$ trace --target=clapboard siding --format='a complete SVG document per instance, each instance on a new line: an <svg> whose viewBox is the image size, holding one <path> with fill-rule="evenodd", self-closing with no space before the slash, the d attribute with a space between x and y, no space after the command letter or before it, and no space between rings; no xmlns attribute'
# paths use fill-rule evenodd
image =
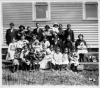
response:
<svg viewBox="0 0 100 88"><path fill-rule="evenodd" d="M52 26L54 23L58 23L63 24L63 27L65 31L66 25L70 23L72 26L72 28L75 34L75 38L76 40L79 33L80 35L80 33L84 35L84 39L86 40L87 44L91 45L93 47L98 47L98 20L83 20L83 13L82 2L52 2L50 3L51 11L51 19L52 20L48 21L39 22L41 26L42 27L43 27L47 24L49 24L52 28ZM27 3L21 2L23 3L2 3L3 20L3 45L6 46L5 41L5 37L6 29L9 28L9 24L10 22L14 22L15 24L15 28L18 28L20 24L21 25L24 25L25 27L30 26L34 28L36 22L32 20L32 3Z"/></svg>
<svg viewBox="0 0 100 88"><path fill-rule="evenodd" d="M96 21L91 21L83 20L82 17L83 17L82 14L83 16L82 9L82 2L52 2L50 3L51 9L51 21L45 22L38 22L42 25L40 26L44 26L45 24L49 24L51 27L56 21L56 23L60 23L64 25L65 26L67 26L65 25L69 23L72 24L85 24L98 23L97 19ZM3 24L4 28L7 27L9 27L9 23L12 22L14 22L16 27L17 27L22 24L26 26L29 26L34 27L36 22L35 23L32 19L32 3L3 3L2 5L3 9L2 7L3 11Z"/></svg>

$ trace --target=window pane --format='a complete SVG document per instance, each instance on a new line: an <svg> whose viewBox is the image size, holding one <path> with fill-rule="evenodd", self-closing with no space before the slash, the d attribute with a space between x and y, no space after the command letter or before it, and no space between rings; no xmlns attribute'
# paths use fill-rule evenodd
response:
<svg viewBox="0 0 100 88"><path fill-rule="evenodd" d="M86 18L97 18L97 4L86 4Z"/></svg>
<svg viewBox="0 0 100 88"><path fill-rule="evenodd" d="M37 19L46 18L47 9L47 5L36 5L36 17Z"/></svg>

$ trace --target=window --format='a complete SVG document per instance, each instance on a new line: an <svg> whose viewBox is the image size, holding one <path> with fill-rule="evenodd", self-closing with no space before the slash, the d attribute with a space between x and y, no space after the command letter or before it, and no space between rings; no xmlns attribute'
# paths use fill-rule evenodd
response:
<svg viewBox="0 0 100 88"><path fill-rule="evenodd" d="M49 21L50 19L50 3L48 2L49 3L45 2L35 2L37 3L33 3L33 21Z"/></svg>
<svg viewBox="0 0 100 88"><path fill-rule="evenodd" d="M84 2L83 5L83 20L98 20L98 3L96 2Z"/></svg>

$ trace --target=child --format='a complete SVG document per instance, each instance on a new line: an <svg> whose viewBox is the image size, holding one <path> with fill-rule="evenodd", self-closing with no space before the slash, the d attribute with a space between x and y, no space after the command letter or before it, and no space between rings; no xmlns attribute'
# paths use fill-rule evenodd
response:
<svg viewBox="0 0 100 88"><path fill-rule="evenodd" d="M56 22L53 26L53 29L52 30L57 34L59 32L58 28L58 24Z"/></svg>
<svg viewBox="0 0 100 88"><path fill-rule="evenodd" d="M23 65L24 70L30 70L31 69L31 65L29 57L29 51L28 46L24 46L22 51L21 54L20 58L22 59Z"/></svg>
<svg viewBox="0 0 100 88"><path fill-rule="evenodd" d="M61 48L57 47L53 56L52 63L54 64L56 69L61 70L62 57L62 52L61 54L60 49Z"/></svg>
<svg viewBox="0 0 100 88"><path fill-rule="evenodd" d="M21 59L20 57L22 49L21 48L17 48L14 55L13 66L13 72L17 71L18 69L19 71L19 66L22 66Z"/></svg>
<svg viewBox="0 0 100 88"><path fill-rule="evenodd" d="M72 54L72 56L69 56L70 60L71 67L70 68L72 71L77 72L79 71L77 71L77 67L79 64L78 59L79 61L79 54L78 56L77 52L74 51Z"/></svg>
<svg viewBox="0 0 100 88"><path fill-rule="evenodd" d="M28 40L25 39L25 35L22 35L21 38L22 39L17 42L17 47L23 48L25 46L29 43Z"/></svg>
<svg viewBox="0 0 100 88"><path fill-rule="evenodd" d="M49 48L50 44L51 43L47 40L46 35L43 39L42 43L41 41L42 48L46 48L45 49Z"/></svg>
<svg viewBox="0 0 100 88"><path fill-rule="evenodd" d="M6 58L6 60L11 60L11 62L14 58L14 54L17 47L16 39L14 38L13 38L11 43L9 44L8 51Z"/></svg>
<svg viewBox="0 0 100 88"><path fill-rule="evenodd" d="M67 69L67 66L69 62L69 57L68 52L68 48L65 48L62 58L62 67L64 67L64 69Z"/></svg>
<svg viewBox="0 0 100 88"><path fill-rule="evenodd" d="M62 53L62 41L60 40L59 39L57 35L52 42L51 44L53 45L54 49L56 49L56 47L59 47Z"/></svg>
<svg viewBox="0 0 100 88"><path fill-rule="evenodd" d="M48 49L46 52L46 54L44 54L44 58L43 59L40 63L40 68L43 69L48 69L49 67L48 62L51 61L52 56L51 55L51 51Z"/></svg>
<svg viewBox="0 0 100 88"><path fill-rule="evenodd" d="M32 47L33 47L34 51L35 54L36 52L36 50L40 50L41 51L42 50L42 46L40 45L39 41L36 41Z"/></svg>
<svg viewBox="0 0 100 88"><path fill-rule="evenodd" d="M69 53L73 51L74 47L70 37L70 35L68 35L67 38L64 43L64 48L68 48Z"/></svg>
<svg viewBox="0 0 100 88"><path fill-rule="evenodd" d="M77 46L78 50L77 51L78 55L79 53L80 59L79 59L81 63L83 61L84 63L84 55L88 53L86 45L84 45L84 42L80 42L80 45Z"/></svg>
<svg viewBox="0 0 100 88"><path fill-rule="evenodd" d="M39 70L40 69L40 65L39 62L42 61L43 57L41 52L38 48L36 51L36 53L34 53L34 57L35 59L33 63L34 69L35 70Z"/></svg>

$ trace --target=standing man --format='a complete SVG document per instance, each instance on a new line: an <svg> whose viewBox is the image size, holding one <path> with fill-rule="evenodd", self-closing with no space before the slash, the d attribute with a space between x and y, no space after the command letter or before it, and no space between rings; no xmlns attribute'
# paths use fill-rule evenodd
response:
<svg viewBox="0 0 100 88"><path fill-rule="evenodd" d="M64 33L65 40L69 35L70 37L72 42L74 43L74 33L72 29L71 31L71 25L69 23L67 26L67 30L65 30L65 35Z"/></svg>
<svg viewBox="0 0 100 88"><path fill-rule="evenodd" d="M11 26L9 27L11 28L7 29L6 34L6 44L9 45L12 41L13 37L17 38L16 37L17 29L14 29L14 23L11 22L9 25Z"/></svg>
<svg viewBox="0 0 100 88"><path fill-rule="evenodd" d="M40 28L40 24L38 23L36 23L36 27L37 28L33 29L32 34L33 34L37 35L37 39L40 41L44 40L43 39L43 29Z"/></svg>

